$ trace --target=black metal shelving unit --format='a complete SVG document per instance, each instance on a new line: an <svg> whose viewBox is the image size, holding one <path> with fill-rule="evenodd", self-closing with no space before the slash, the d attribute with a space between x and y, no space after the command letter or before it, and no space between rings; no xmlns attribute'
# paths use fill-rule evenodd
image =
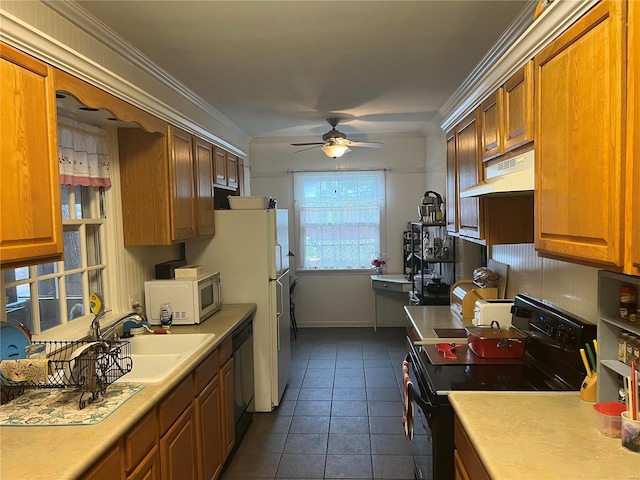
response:
<svg viewBox="0 0 640 480"><path fill-rule="evenodd" d="M455 280L455 243L452 237L448 236L445 223L408 222L407 229L403 233L403 264L405 277L413 282L413 290L411 296L412 303L418 305L450 305L449 291ZM432 293L427 290L427 285L431 280L433 273L438 273L441 282L448 286L440 293Z"/></svg>

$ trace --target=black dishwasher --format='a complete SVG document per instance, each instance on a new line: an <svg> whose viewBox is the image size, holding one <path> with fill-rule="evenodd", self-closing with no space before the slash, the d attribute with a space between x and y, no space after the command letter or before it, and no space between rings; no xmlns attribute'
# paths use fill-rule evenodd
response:
<svg viewBox="0 0 640 480"><path fill-rule="evenodd" d="M250 317L233 331L232 336L233 362L234 374L235 432L236 442L238 445L251 423L255 409L254 406L254 366L253 343L253 317Z"/></svg>

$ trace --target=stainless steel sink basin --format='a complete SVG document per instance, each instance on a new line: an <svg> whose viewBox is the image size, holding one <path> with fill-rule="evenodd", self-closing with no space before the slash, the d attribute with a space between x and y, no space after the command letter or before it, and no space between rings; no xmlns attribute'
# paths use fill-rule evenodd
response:
<svg viewBox="0 0 640 480"><path fill-rule="evenodd" d="M141 335L129 339L133 364L132 371L119 378L117 382L157 383L161 381L183 366L189 360L189 355L204 343L214 338L215 334L170 334L168 335Z"/></svg>

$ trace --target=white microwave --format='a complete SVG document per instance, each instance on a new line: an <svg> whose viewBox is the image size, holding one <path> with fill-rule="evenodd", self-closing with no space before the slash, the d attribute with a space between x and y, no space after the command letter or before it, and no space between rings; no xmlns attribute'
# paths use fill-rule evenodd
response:
<svg viewBox="0 0 640 480"><path fill-rule="evenodd" d="M145 300L147 319L151 325L161 325L160 314L163 304L169 304L173 316L172 325L182 325L199 324L220 309L221 303L220 273L207 273L193 279L177 279L155 280L145 282Z"/></svg>

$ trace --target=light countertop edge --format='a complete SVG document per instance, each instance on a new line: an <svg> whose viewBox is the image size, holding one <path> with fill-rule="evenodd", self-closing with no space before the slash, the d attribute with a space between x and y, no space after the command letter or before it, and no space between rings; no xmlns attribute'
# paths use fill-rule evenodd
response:
<svg viewBox="0 0 640 480"><path fill-rule="evenodd" d="M413 343L420 344L451 343L458 343L467 344L467 338L442 338L437 336L433 328L454 329L463 329L464 325L451 310L450 306L405 306L404 309L408 318L421 340Z"/></svg>
<svg viewBox="0 0 640 480"><path fill-rule="evenodd" d="M621 440L607 437L597 430L597 415L593 408L593 403L582 401L577 392L451 392L448 399L491 478L495 480L561 480L570 479L591 480L640 480L640 453L631 452L621 447Z"/></svg>
<svg viewBox="0 0 640 480"><path fill-rule="evenodd" d="M224 304L218 312L200 324L187 326L172 326L171 330L173 334L188 333L214 333L215 337L190 354L190 358L183 368L163 382L148 384L100 423L93 425L67 426L0 426L0 479L15 479L23 478L48 480L52 478L61 479L78 478L98 460L132 427L140 420L191 371L228 337L237 326L256 311L256 304Z"/></svg>

